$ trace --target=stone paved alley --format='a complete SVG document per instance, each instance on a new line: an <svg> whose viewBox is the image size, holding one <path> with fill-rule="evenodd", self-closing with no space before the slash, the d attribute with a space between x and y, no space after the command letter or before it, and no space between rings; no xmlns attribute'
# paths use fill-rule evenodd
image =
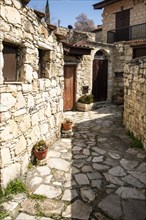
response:
<svg viewBox="0 0 146 220"><path fill-rule="evenodd" d="M145 152L141 149L130 148L131 139L127 136L122 123L122 114L121 107L112 105L88 112L66 112L64 117L70 117L75 121L74 135L71 139L63 138L58 141L49 149L47 159L47 164L43 166L37 166L27 172L25 179L30 192L48 197L43 202L32 200L22 194L14 196L13 200L9 203L4 204L7 209L11 210L10 215L15 217L9 217L5 219L30 220L36 219L47 220L79 219L88 220L106 220L110 219L119 220L142 220L146 219L145 198L146 171ZM39 214L45 217L38 217Z"/></svg>

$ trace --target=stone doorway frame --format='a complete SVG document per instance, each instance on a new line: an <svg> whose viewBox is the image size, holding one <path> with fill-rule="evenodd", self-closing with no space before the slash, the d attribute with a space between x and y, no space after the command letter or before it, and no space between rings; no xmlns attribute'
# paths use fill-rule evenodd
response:
<svg viewBox="0 0 146 220"><path fill-rule="evenodd" d="M92 85L93 81L92 83L93 69L93 61L97 52L99 51L103 51L102 52L106 57L108 61L108 66L107 81L107 100L105 101L110 101L110 102L112 101L113 89L113 67L112 60L113 54L112 56L113 51L112 53L112 48L109 47L109 49L107 46L103 47L105 46L101 46L97 47L99 46L93 48L95 49L93 50L91 55L92 57L92 68L91 81L91 85L90 85L92 89Z"/></svg>

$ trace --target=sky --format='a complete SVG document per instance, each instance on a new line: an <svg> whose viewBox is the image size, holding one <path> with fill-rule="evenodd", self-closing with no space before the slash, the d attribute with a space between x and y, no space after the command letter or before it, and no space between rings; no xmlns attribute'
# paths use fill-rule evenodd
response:
<svg viewBox="0 0 146 220"><path fill-rule="evenodd" d="M74 26L74 24L76 20L75 18L82 13L86 14L88 18L93 20L95 25L99 25L102 23L102 19L101 14L102 14L102 10L94 10L92 5L101 1L102 0L49 0L49 4L51 17L51 24L52 24L58 25L58 20L60 20L60 26L67 27L70 25ZM39 11L43 11L45 10L46 0L31 0L28 6L34 9L41 10Z"/></svg>

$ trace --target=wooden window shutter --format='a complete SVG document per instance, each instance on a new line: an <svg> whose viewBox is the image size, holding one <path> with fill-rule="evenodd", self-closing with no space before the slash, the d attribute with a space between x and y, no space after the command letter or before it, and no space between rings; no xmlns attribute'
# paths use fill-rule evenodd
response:
<svg viewBox="0 0 146 220"><path fill-rule="evenodd" d="M4 67L3 71L4 81L6 82L10 82L17 81L17 55L18 49L15 47L7 45L4 45L3 55L4 57Z"/></svg>
<svg viewBox="0 0 146 220"><path fill-rule="evenodd" d="M133 48L133 59L138 58L136 57L141 57L146 56L146 46L139 48Z"/></svg>
<svg viewBox="0 0 146 220"><path fill-rule="evenodd" d="M44 61L44 57L46 53L46 51L44 50L39 49L39 64L38 62L39 67L38 74L38 78L45 78L45 65L46 61Z"/></svg>

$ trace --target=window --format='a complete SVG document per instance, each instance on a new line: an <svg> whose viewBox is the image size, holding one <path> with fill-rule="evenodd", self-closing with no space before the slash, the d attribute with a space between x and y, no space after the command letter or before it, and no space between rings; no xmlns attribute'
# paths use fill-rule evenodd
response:
<svg viewBox="0 0 146 220"><path fill-rule="evenodd" d="M43 50L39 49L39 65L38 63L39 67L38 74L38 78L44 78L45 76L45 74L43 70L44 70L43 60L44 52Z"/></svg>
<svg viewBox="0 0 146 220"><path fill-rule="evenodd" d="M17 61L18 47L13 46L4 44L3 54L4 58L4 67L3 71L4 81L6 82L10 82L17 81Z"/></svg>
<svg viewBox="0 0 146 220"><path fill-rule="evenodd" d="M137 47L133 48L133 59L134 59L138 57L146 56L146 45L142 47L139 47L135 48Z"/></svg>
<svg viewBox="0 0 146 220"><path fill-rule="evenodd" d="M116 28L116 41L125 41L129 40L129 34L130 18L130 9L126 9L128 10L123 10L119 12L116 13L116 24L115 22Z"/></svg>

